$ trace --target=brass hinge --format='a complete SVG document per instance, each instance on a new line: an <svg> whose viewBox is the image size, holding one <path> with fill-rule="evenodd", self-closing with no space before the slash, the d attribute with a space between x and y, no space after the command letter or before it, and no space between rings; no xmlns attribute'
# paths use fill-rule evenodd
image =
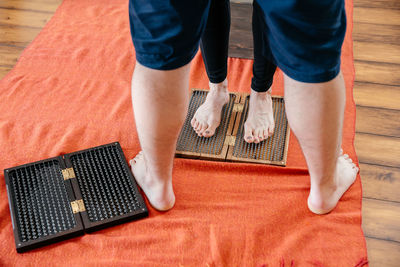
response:
<svg viewBox="0 0 400 267"><path fill-rule="evenodd" d="M235 136L227 135L225 138L224 144L230 146L234 146L235 144L236 138Z"/></svg>
<svg viewBox="0 0 400 267"><path fill-rule="evenodd" d="M63 169L62 172L62 174L64 178L64 180L69 180L67 179L75 178L75 174L73 168L66 168L68 169Z"/></svg>
<svg viewBox="0 0 400 267"><path fill-rule="evenodd" d="M84 203L82 199L78 200L76 200L71 202L71 206L74 214L76 213L85 211L85 208Z"/></svg>
<svg viewBox="0 0 400 267"><path fill-rule="evenodd" d="M238 104L234 104L232 112L242 112L244 108L244 104L240 103L236 103Z"/></svg>

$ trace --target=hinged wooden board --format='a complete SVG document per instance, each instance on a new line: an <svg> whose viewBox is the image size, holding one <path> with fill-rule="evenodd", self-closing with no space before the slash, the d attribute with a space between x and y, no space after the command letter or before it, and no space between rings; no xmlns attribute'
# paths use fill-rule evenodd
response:
<svg viewBox="0 0 400 267"><path fill-rule="evenodd" d="M6 185L17 252L23 252L72 237L103 228L147 216L148 212L146 205L141 195L118 142L112 143L71 153L61 156L6 169L5 174Z"/></svg>
<svg viewBox="0 0 400 267"><path fill-rule="evenodd" d="M84 204L83 200L81 199L73 201L72 200L71 205L72 209L74 214L80 212L84 212L86 210Z"/></svg>
<svg viewBox="0 0 400 267"><path fill-rule="evenodd" d="M73 168L67 168L62 170L61 169L64 180L69 180L67 179L75 178L75 174Z"/></svg>
<svg viewBox="0 0 400 267"><path fill-rule="evenodd" d="M197 109L205 100L208 91L205 90L193 89L189 105L188 114L178 140L176 155L179 157L187 157L199 159L219 160L239 162L246 162L279 165L284 167L286 163L290 132L286 117L283 97L279 96L273 96L273 105L275 125L275 130L272 136L258 144L249 144L243 140L244 128L244 123L247 116L249 101L249 94L234 93L230 93L230 102L224 106L221 116L221 124L217 129L215 135L209 138L201 137L197 136L190 123ZM222 147L217 154L211 153L203 148L208 148L210 144L214 145L215 140L223 140Z"/></svg>
<svg viewBox="0 0 400 267"><path fill-rule="evenodd" d="M212 160L225 160L228 148L228 144L226 142L226 136L231 134L234 123L234 119L237 113L235 106L238 104L241 97L239 93L230 93L229 103L224 106L221 116L221 122L214 135L209 138L203 137L199 137L193 129L190 123L198 107L205 101L208 91L204 90L193 89L189 105L188 114L178 139L176 155L180 157L209 159Z"/></svg>
<svg viewBox="0 0 400 267"><path fill-rule="evenodd" d="M76 200L69 180L64 179L62 172L65 168L64 160L59 156L6 169L4 170L11 218L16 246L17 252L23 252L72 237L78 236L83 234L83 223L79 214L73 212L73 207L69 204Z"/></svg>
<svg viewBox="0 0 400 267"><path fill-rule="evenodd" d="M279 96L273 96L273 108L275 125L274 134L265 140L257 144L255 143L248 143L244 141L244 124L247 117L249 102L249 95L244 95L241 100L244 106L243 111L236 117L236 121L232 136L235 136L235 143L229 146L227 157L227 161L242 162L257 163L277 165L282 166L286 165L287 156L289 141L290 131L286 117L283 97Z"/></svg>

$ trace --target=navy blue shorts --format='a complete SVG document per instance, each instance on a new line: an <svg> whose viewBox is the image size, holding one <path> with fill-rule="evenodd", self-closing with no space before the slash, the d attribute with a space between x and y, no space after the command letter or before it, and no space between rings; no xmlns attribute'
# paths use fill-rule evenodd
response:
<svg viewBox="0 0 400 267"><path fill-rule="evenodd" d="M341 49L346 29L346 18L343 0L257 0L253 7L258 9L263 22L261 26L265 38L262 47L264 56L276 64L286 75L298 81L312 83L326 82L336 77L340 70L340 61ZM149 68L161 70L169 70L181 67L190 62L197 52L200 40L206 24L211 0L196 0L192 1L184 0L130 0L129 7L131 34L136 53L136 58L139 63Z"/></svg>

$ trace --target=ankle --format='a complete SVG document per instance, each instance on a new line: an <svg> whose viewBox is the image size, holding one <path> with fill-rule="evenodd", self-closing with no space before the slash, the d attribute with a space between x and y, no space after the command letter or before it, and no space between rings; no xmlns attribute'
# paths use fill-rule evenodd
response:
<svg viewBox="0 0 400 267"><path fill-rule="evenodd" d="M165 166L162 167L164 168L147 168L146 173L147 176L149 180L151 180L155 182L166 181L169 179L171 180L172 178L172 168ZM157 166L154 164L149 166ZM147 165L148 167L149 165L149 163L148 162Z"/></svg>
<svg viewBox="0 0 400 267"><path fill-rule="evenodd" d="M259 92L252 89L251 90L250 98L262 99L266 99L271 96L271 90L270 90L263 92Z"/></svg>
<svg viewBox="0 0 400 267"><path fill-rule="evenodd" d="M311 184L311 188L313 188L320 192L324 190L330 190L335 191L337 188L337 184L333 176L332 178L327 177L327 178L320 179L315 182L312 182Z"/></svg>
<svg viewBox="0 0 400 267"><path fill-rule="evenodd" d="M226 78L223 82L219 83L215 83L209 82L210 91L213 92L215 92L228 93L227 80Z"/></svg>

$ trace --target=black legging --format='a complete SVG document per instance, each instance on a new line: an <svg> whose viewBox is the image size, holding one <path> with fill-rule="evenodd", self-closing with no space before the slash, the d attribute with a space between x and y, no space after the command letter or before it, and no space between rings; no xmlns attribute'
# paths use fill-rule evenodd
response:
<svg viewBox="0 0 400 267"><path fill-rule="evenodd" d="M264 46L268 44L264 34L265 24L263 16L264 16L263 12L260 6L254 0L253 2L252 25L254 54L253 75L251 84L251 88L255 91L260 92L264 92L268 90L271 86L273 81L273 76L276 69L276 65L263 55Z"/></svg>
<svg viewBox="0 0 400 267"><path fill-rule="evenodd" d="M200 42L200 45L204 62L209 80L213 83L219 83L224 81L227 75L227 62L229 42L230 22L230 5L229 0L211 0L209 13L206 26Z"/></svg>
<svg viewBox="0 0 400 267"><path fill-rule="evenodd" d="M230 20L230 5L229 0L211 0L209 13L207 23L200 44L203 58L209 80L213 83L219 83L225 80L227 73L227 62L229 42ZM262 53L262 48L265 44L264 39L262 23L264 23L260 7L255 2L253 5L253 15L252 19L253 33L254 56L253 71L253 75L251 87L254 91L260 92L264 92L268 90L272 84L273 77L276 67L273 63L266 59Z"/></svg>

